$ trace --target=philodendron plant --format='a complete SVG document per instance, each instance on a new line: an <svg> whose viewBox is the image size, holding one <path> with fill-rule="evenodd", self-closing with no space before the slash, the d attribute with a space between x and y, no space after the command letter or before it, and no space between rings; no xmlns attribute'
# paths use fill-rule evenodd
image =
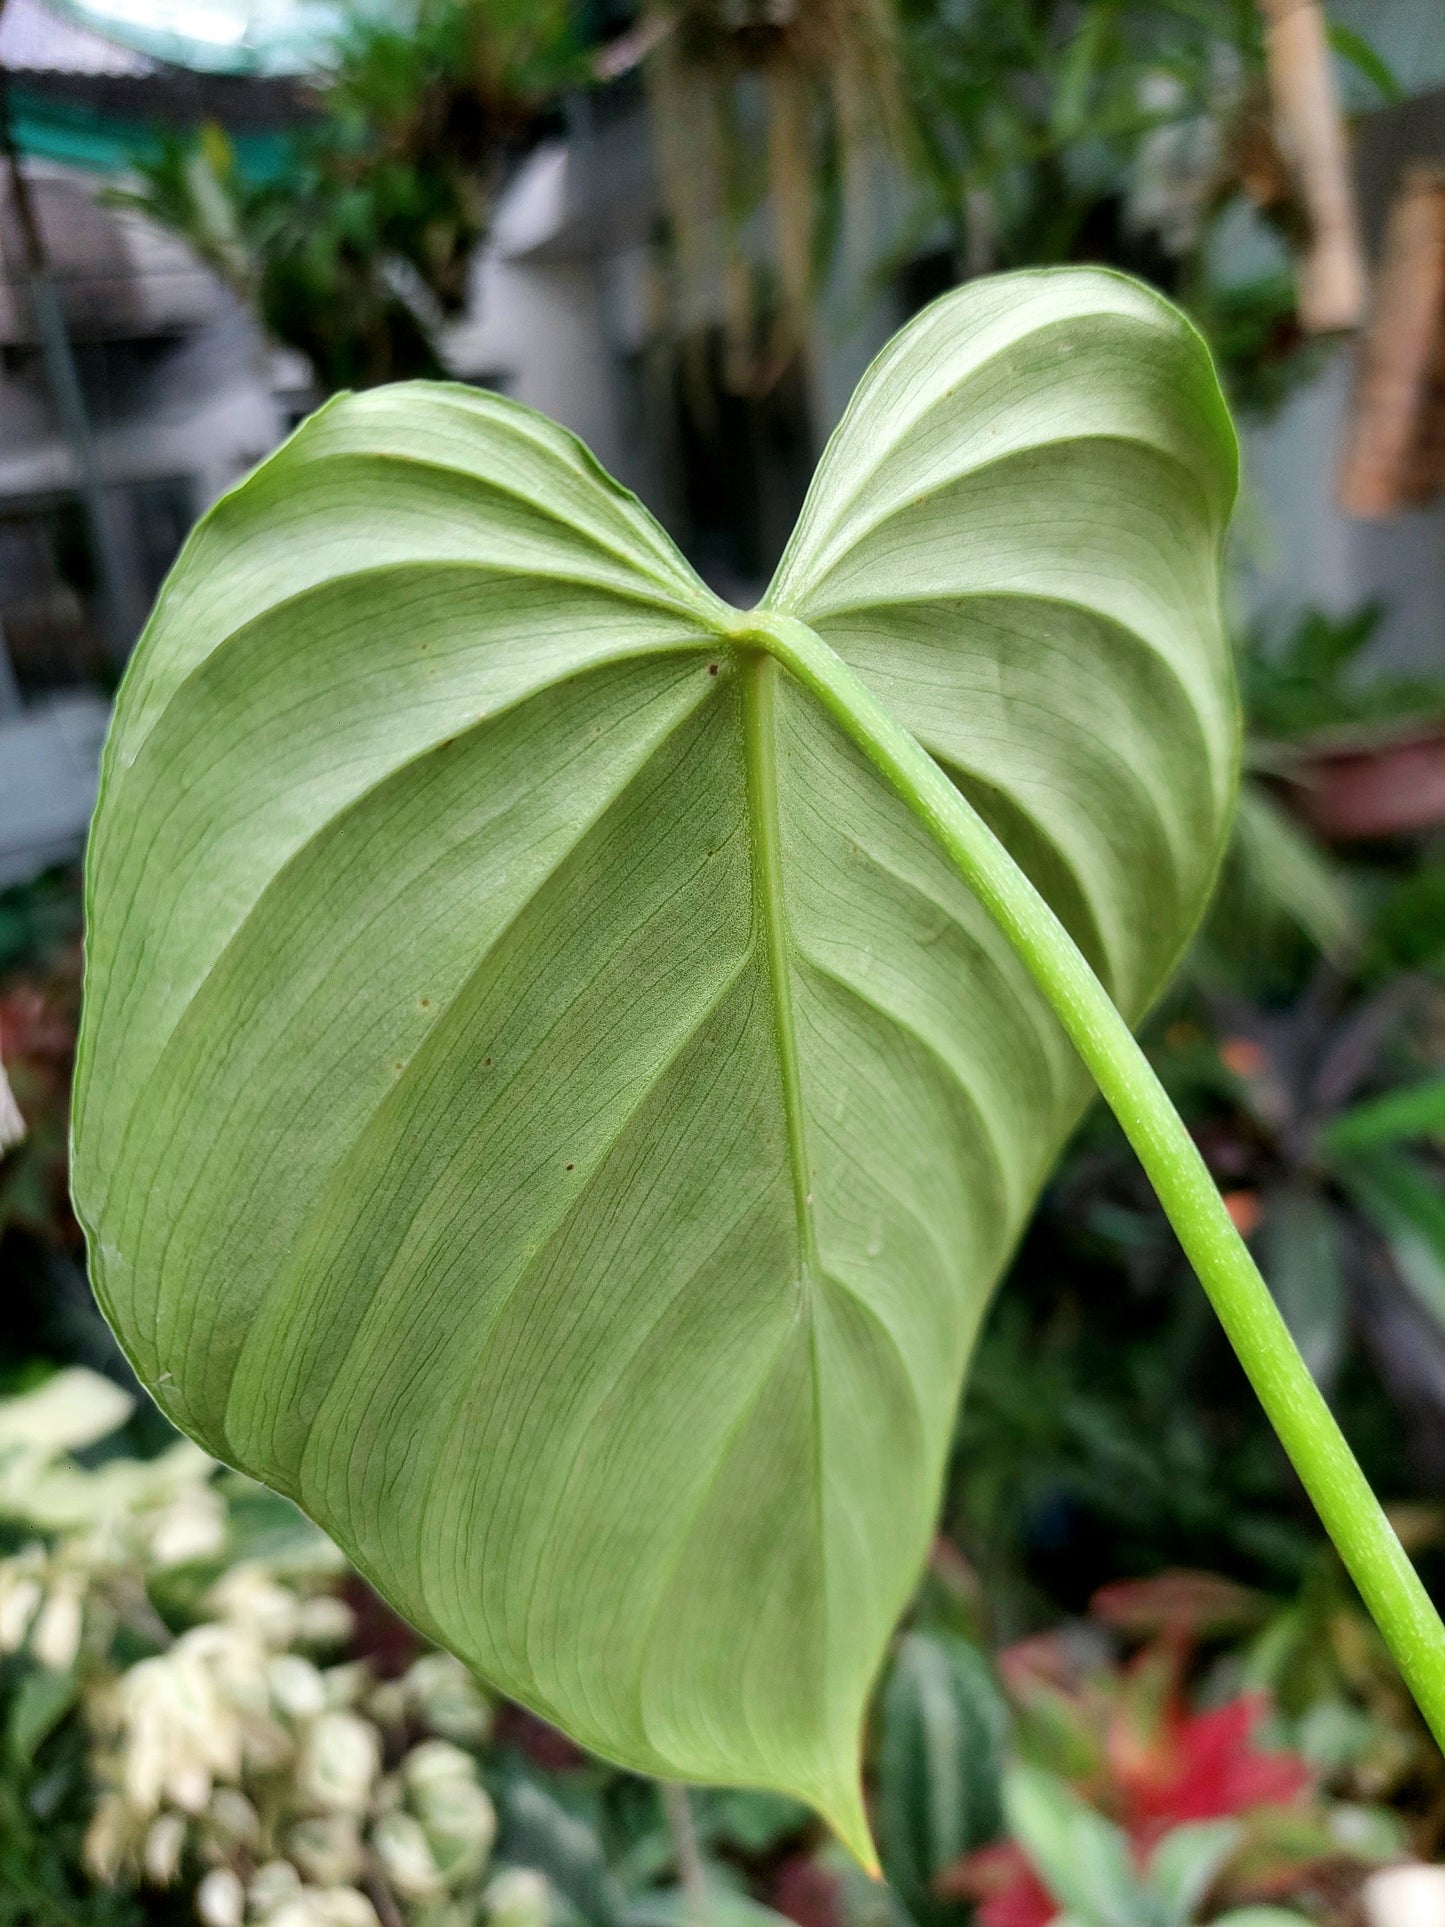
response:
<svg viewBox="0 0 1445 1927"><path fill-rule="evenodd" d="M918 316L873 364L822 459L789 549L762 604L740 612L709 593L647 513L561 428L498 395L416 384L334 400L204 518L164 588L118 699L88 860L87 992L75 1098L74 1182L98 1296L142 1379L184 1432L298 1501L404 1615L502 1689L616 1762L673 1779L770 1785L806 1799L870 1862L858 1747L869 1689L928 1546L953 1416L976 1327L1033 1200L1095 1080L1129 1132L1287 1447L1430 1715L1445 1717L1439 1624L1299 1360L1194 1148L1130 1035L1199 918L1227 836L1239 731L1217 581L1236 444L1205 348L1169 305L1118 275L1068 270L974 282Z"/></svg>

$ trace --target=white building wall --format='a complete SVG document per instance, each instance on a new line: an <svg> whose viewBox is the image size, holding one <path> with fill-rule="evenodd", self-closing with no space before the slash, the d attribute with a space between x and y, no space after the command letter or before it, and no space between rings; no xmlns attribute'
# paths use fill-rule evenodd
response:
<svg viewBox="0 0 1445 1927"><path fill-rule="evenodd" d="M545 412L581 437L607 468L624 467L627 453L622 434L616 359L604 335L601 296L593 263L509 260L489 249L480 256L474 275L471 320L448 340L451 365L466 378L493 381L507 394Z"/></svg>
<svg viewBox="0 0 1445 1927"><path fill-rule="evenodd" d="M101 472L108 484L181 477L190 483L197 513L281 440L286 425L268 377L268 350L252 318L218 291L217 316L162 357L128 396L120 419L95 427ZM56 429L53 413L38 382L7 382L0 389L0 501L70 488L74 483L69 450Z"/></svg>

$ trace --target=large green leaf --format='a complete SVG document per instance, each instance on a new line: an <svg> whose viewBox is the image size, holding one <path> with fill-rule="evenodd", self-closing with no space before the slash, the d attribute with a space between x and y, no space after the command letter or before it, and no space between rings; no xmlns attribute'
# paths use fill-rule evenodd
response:
<svg viewBox="0 0 1445 1927"><path fill-rule="evenodd" d="M1017 960L912 814L569 435L495 395L419 384L335 401L207 516L175 566L120 694L89 856L88 985L76 1098L75 1186L98 1294L143 1379L185 1431L298 1500L409 1618L585 1744L641 1770L704 1781L762 1783L811 1801L866 1853L857 1764L865 1697L926 1550L960 1380L987 1297L1087 1087L1061 1030ZM1072 271L975 283L920 315L871 370L824 458L768 604L815 625L945 763L1042 887L1132 1016L1154 995L1208 894L1234 789L1237 721L1217 602L1217 553L1235 476L1232 435L1204 349L1171 308L1118 276Z"/></svg>

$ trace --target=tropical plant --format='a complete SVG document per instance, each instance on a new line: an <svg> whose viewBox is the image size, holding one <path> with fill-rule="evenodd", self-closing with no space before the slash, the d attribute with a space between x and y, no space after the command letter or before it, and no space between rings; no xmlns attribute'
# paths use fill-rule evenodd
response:
<svg viewBox="0 0 1445 1927"><path fill-rule="evenodd" d="M1120 1118L1313 1498L1427 1712L1445 1726L1445 1639L1183 1127L1127 1028L1156 994L1205 902L1229 823L1238 719L1218 607L1218 550L1234 487L1234 439L1201 341L1160 298L1118 276L1084 271L976 282L921 315L876 362L828 449L772 589L751 613L711 596L639 506L562 430L496 396L413 387L335 402L209 514L164 590L118 704L88 861L87 997L76 1076L74 1185L100 1300L159 1405L210 1449L300 1500L401 1610L506 1691L604 1755L657 1775L772 1787L813 1804L866 1863L872 1854L858 1776L862 1714L889 1635L923 1561L963 1368L990 1289L1094 1076Z"/></svg>
<svg viewBox="0 0 1445 1927"><path fill-rule="evenodd" d="M503 167L566 82L583 73L570 7L561 0L418 0L409 18L362 9L350 15L321 88L318 114L287 140L281 166L254 179L246 174L226 133L213 123L192 136L170 137L139 164L140 186L114 196L176 231L258 312L272 336L307 355L323 392L442 372L441 325L465 305L471 259L485 228Z"/></svg>
<svg viewBox="0 0 1445 1927"><path fill-rule="evenodd" d="M1302 344L1288 257L1309 230L1290 165L1277 145L1265 78L1264 11L1252 0L969 0L897 0L913 154L932 216L945 221L956 263L968 272L1075 261L1101 261L1142 275L1183 304L1210 341L1232 402L1270 408L1317 363ZM1228 271L1224 221L1247 211L1271 233L1280 261L1244 280ZM1337 29L1331 36L1337 54L1387 97L1397 91L1387 66L1359 36Z"/></svg>
<svg viewBox="0 0 1445 1927"><path fill-rule="evenodd" d="M1270 746L1320 736L1329 737L1357 727L1420 719L1438 720L1445 712L1445 677L1390 675L1367 671L1366 653L1384 612L1378 603L1370 603L1342 618L1318 609L1305 609L1281 635L1261 626L1247 636L1241 655L1242 696L1259 744L1258 761L1268 770Z"/></svg>

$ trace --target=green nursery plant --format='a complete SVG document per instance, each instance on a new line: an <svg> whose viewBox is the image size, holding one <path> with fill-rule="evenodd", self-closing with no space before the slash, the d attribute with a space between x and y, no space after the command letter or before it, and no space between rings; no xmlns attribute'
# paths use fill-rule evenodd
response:
<svg viewBox="0 0 1445 1927"><path fill-rule="evenodd" d="M1061 1778L1035 1766L1016 1763L1005 1776L1004 1795L1011 1831L1064 1919L1094 1927L1188 1927L1243 1831L1238 1822L1228 1817L1177 1825L1157 1838L1140 1865L1124 1831L1084 1802ZM1264 1904L1229 1909L1215 1915L1215 1927L1303 1927L1307 1917L1293 1910Z"/></svg>
<svg viewBox="0 0 1445 1927"><path fill-rule="evenodd" d="M808 1801L871 1863L858 1766L866 1697L927 1550L956 1401L978 1320L1041 1183L1095 1081L1123 1123L1307 1487L1436 1730L1445 1732L1445 1643L1430 1605L1293 1346L1192 1142L1131 1036L1203 910L1231 817L1238 713L1218 607L1218 555L1235 485L1235 443L1206 349L1166 302L1115 274L1064 270L971 283L918 316L874 363L824 456L777 577L756 610L733 610L702 586L659 528L562 429L496 395L412 385L334 401L208 515L164 589L119 697L88 860L87 991L75 1087L74 1188L99 1300L162 1409L209 1450L298 1500L408 1619L599 1754L662 1778L764 1785Z"/></svg>

